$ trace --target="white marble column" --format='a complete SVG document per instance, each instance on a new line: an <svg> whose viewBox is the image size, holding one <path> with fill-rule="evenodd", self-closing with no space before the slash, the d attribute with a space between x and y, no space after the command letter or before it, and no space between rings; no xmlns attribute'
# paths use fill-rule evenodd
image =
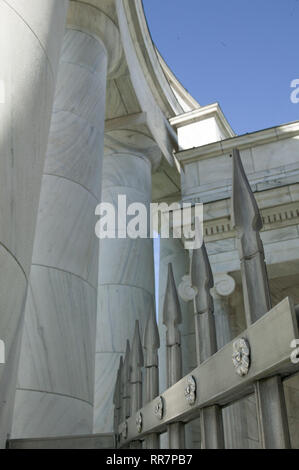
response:
<svg viewBox="0 0 299 470"><path fill-rule="evenodd" d="M239 449L258 448L258 433L256 413L255 408L254 397L249 397L241 400L223 409L223 423L225 435L225 447L229 449ZM216 327L218 350L235 338L240 332L238 326L238 320L232 311L230 303L230 297L232 294L237 295L235 288L236 286L235 280L229 274L214 274L214 287L211 291L214 302L214 312Z"/></svg>
<svg viewBox="0 0 299 470"><path fill-rule="evenodd" d="M24 334L23 336L14 416L13 437L48 437L52 436L90 433L92 429L93 406L94 363L96 316L98 240L95 234L95 209L100 199L107 68L107 50L101 39L85 32L69 28L65 34L60 63L48 149L44 172L30 278L30 285L26 305Z"/></svg>
<svg viewBox="0 0 299 470"><path fill-rule="evenodd" d="M65 25L68 0L0 0L0 233L0 339L5 342L5 365L0 364L0 447L4 447L7 434L10 433L20 342L23 320L24 303L31 262L35 226L40 192L40 188L48 137L59 57Z"/></svg>
<svg viewBox="0 0 299 470"><path fill-rule="evenodd" d="M116 223L116 239L101 239L100 246L98 296L98 309L95 376L95 392L94 433L113 432L113 405L112 401L116 376L120 355L124 354L126 345L126 339L132 340L136 318L140 321L141 338L144 332L145 322L150 310L154 308L154 273L153 242L152 238L117 238L123 233ZM155 145L153 141L140 133L128 131L111 133L105 136L106 148L103 170L103 184L102 201L111 202L116 209L117 216L118 195L126 196L128 205L136 202L143 203L148 209L151 202L153 156L152 152L146 150Z"/></svg>

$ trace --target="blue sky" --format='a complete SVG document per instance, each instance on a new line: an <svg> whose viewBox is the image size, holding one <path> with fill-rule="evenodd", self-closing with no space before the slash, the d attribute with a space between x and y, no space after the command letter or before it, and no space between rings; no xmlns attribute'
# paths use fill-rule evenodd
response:
<svg viewBox="0 0 299 470"><path fill-rule="evenodd" d="M143 0L147 19L153 39L162 55L179 80L202 106L218 101L235 132L240 134L270 127L299 119L299 104L293 104L290 99L291 89L290 84L293 79L299 79L299 0Z"/></svg>

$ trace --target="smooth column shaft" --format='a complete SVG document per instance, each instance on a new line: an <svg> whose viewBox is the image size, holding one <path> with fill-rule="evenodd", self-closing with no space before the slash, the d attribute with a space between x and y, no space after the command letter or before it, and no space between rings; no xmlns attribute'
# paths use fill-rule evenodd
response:
<svg viewBox="0 0 299 470"><path fill-rule="evenodd" d="M106 50L102 42L84 32L67 30L63 44L46 161L43 178L30 279L30 285L26 303L25 324L21 353L14 417L13 436L27 438L91 433L92 427L97 284L98 240L95 234L95 209L100 199L104 125L107 60Z"/></svg>
<svg viewBox="0 0 299 470"><path fill-rule="evenodd" d="M113 428L113 410L112 395L120 355L124 353L126 345L126 338L131 338L134 331L135 320L139 320L141 338L143 334L146 320L154 306L154 275L153 240L149 238L118 238L126 235L121 227L116 222L116 239L107 238L100 241L98 301L97 338L96 349L94 433L111 432ZM115 209L116 219L122 210L118 206L118 196L126 196L127 207L132 203L143 203L148 210L151 200L151 163L141 155L125 153L114 153L104 157L102 202L110 202ZM133 218L128 216L127 221Z"/></svg>
<svg viewBox="0 0 299 470"><path fill-rule="evenodd" d="M0 0L0 7L0 239L0 338L5 344L5 364L0 364L0 447L4 447L7 436L10 433L23 319L24 305L30 268L42 174L46 151L59 57L66 19L67 0Z"/></svg>

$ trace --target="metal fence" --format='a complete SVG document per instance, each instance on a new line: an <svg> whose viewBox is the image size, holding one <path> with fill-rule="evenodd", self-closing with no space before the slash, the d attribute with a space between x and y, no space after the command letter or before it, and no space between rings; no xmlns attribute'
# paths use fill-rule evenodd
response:
<svg viewBox="0 0 299 470"><path fill-rule="evenodd" d="M226 446L222 418L222 408L254 392L256 397L260 444L262 448L290 448L290 439L283 385L283 380L299 371L299 365L292 363L290 345L298 337L298 319L292 299L288 297L272 309L263 246L260 236L262 221L259 210L242 165L238 149L233 150L232 221L236 232L241 271L247 328L244 332L217 352L217 346L213 302L210 291L213 286L213 277L205 245L193 251L191 271L192 284L196 289L194 308L197 366L191 373L182 378L182 356L179 326L183 322L171 264L169 268L163 315L163 322L166 328L167 389L159 396L159 377L158 350L160 345L158 329L154 312L148 317L142 345L137 321L131 347L128 340L125 357L120 359L114 395L115 412L114 423L117 448L140 448L159 449L159 436L167 430L170 449L185 449L184 425L200 416L201 434L201 448L206 449L221 449ZM141 402L145 386L145 403Z"/></svg>

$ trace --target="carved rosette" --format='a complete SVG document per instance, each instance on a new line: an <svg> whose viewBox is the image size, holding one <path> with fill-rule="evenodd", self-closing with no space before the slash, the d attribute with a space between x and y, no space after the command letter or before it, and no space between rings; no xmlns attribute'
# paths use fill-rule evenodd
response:
<svg viewBox="0 0 299 470"><path fill-rule="evenodd" d="M196 382L193 376L189 376L187 380L187 386L185 389L185 397L190 406L194 405L194 404L196 400L196 391L197 387L196 386Z"/></svg>
<svg viewBox="0 0 299 470"><path fill-rule="evenodd" d="M154 413L157 418L161 420L163 418L164 406L163 398L161 397L159 397L156 402L154 408Z"/></svg>
<svg viewBox="0 0 299 470"><path fill-rule="evenodd" d="M138 433L141 433L143 424L143 418L141 413L139 412L136 417L136 425Z"/></svg>
<svg viewBox="0 0 299 470"><path fill-rule="evenodd" d="M241 377L247 375L250 367L250 346L245 338L240 338L233 343L233 351L232 358L235 369L237 374Z"/></svg>

